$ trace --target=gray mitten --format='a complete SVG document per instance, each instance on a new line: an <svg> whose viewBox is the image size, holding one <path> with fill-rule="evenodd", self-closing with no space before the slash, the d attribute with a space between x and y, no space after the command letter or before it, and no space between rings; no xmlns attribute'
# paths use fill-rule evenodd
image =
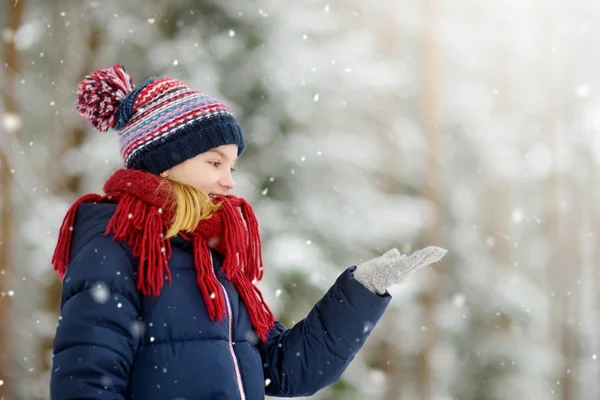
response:
<svg viewBox="0 0 600 400"><path fill-rule="evenodd" d="M404 282L408 275L414 271L435 262L439 261L448 252L445 249L434 246L429 246L417 251L410 256L403 255L395 248L389 251L381 256L368 261L358 266L353 274L356 279L373 293L383 295L390 286Z"/></svg>

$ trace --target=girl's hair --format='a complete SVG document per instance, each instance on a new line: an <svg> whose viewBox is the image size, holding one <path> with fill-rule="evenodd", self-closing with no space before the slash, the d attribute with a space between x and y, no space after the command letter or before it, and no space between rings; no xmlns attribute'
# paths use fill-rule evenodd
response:
<svg viewBox="0 0 600 400"><path fill-rule="evenodd" d="M176 206L176 210L174 219L166 235L167 239L176 235L181 231L188 232L193 232L201 220L210 218L213 213L218 210L220 204L214 204L208 195L201 190L189 185L184 184L164 177L166 183L170 185L175 196Z"/></svg>

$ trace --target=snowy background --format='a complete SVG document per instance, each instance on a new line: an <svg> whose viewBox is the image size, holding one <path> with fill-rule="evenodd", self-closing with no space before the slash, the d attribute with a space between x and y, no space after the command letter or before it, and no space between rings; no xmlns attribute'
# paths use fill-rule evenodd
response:
<svg viewBox="0 0 600 400"><path fill-rule="evenodd" d="M238 164L236 193L253 203L261 224L267 274L260 286L278 318L290 326L302 318L344 269L397 246L405 253L432 243L450 249L443 262L416 273L403 285L393 289L393 304L341 381L312 397L316 399L377 399L474 400L529 399L587 400L600 398L600 245L600 5L590 0L518 0L310 0L304 1L160 0L0 0L0 399L48 399L48 379L61 285L49 265L60 222L72 200L86 192L100 192L103 181L121 164L116 133L100 134L74 111L76 85L86 74L117 62L123 64L139 85L147 76L169 75L231 103L246 132L249 148Z"/></svg>

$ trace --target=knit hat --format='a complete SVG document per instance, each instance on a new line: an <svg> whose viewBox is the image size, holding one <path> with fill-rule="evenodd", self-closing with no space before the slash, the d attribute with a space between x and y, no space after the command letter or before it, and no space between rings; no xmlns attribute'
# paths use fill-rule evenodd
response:
<svg viewBox="0 0 600 400"><path fill-rule="evenodd" d="M190 88L180 81L169 77L152 77L135 88L132 79L121 65L116 64L111 67L89 74L78 86L78 100L77 111L102 132L106 132L110 128L119 131L121 154L126 168L146 171L158 174L188 159L222 145L233 144L238 145L238 156L242 153L245 147L245 141L242 129L236 121L227 105L214 98Z"/></svg>

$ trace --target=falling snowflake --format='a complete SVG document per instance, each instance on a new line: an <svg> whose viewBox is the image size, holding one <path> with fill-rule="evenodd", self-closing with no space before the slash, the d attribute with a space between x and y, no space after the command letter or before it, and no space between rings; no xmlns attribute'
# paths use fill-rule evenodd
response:
<svg viewBox="0 0 600 400"><path fill-rule="evenodd" d="M22 120L20 116L16 114L12 113L5 113L2 117L2 125L4 129L8 132L12 133L18 131L22 126Z"/></svg>
<svg viewBox="0 0 600 400"><path fill-rule="evenodd" d="M93 287L91 291L91 294L94 300L95 301L100 304L103 304L107 302L109 298L110 292L107 285L102 282L97 282Z"/></svg>
<svg viewBox="0 0 600 400"><path fill-rule="evenodd" d="M458 293L454 295L452 299L453 303L456 307L461 307L465 304L466 300L466 296L465 295L461 293Z"/></svg>

